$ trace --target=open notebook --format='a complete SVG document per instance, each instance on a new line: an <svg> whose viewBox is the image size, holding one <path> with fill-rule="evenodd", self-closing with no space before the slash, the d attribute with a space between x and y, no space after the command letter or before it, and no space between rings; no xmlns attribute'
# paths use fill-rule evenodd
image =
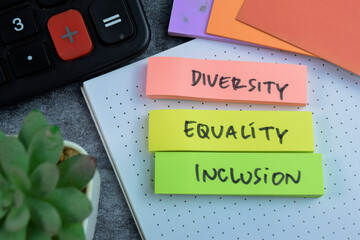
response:
<svg viewBox="0 0 360 240"><path fill-rule="evenodd" d="M304 107L204 102L177 100L150 100L145 95L147 59L135 63L93 79L84 82L82 90L120 185L127 200L141 235L145 239L324 239L358 239L360 234L360 184L360 137L360 114L360 77L320 59L268 49L264 49L205 40L196 39L159 54L157 56L177 56L193 58L300 64L308 66L308 105ZM313 111L313 117L315 152L323 154L323 162L325 195L319 198L288 198L266 197L178 195L155 195L153 183L154 171L154 155L148 152L148 112L154 109L264 110L276 110Z"/></svg>

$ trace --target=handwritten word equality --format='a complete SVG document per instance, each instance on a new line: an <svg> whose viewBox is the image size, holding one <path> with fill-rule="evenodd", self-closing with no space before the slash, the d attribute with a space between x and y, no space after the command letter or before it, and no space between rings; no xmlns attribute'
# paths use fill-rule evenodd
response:
<svg viewBox="0 0 360 240"><path fill-rule="evenodd" d="M290 181L295 184L299 183L301 179L301 171L297 169L297 174L296 178L289 173L284 173L279 171L275 172L269 173L269 168L265 167L266 168L256 168L252 171L246 171L246 173L240 172L231 167L229 169L219 168L218 169L214 168L210 170L202 169L201 171L199 164L195 164L195 170L196 178L197 182L202 182L206 183L207 179L211 181L216 181L217 179L221 182L225 182L230 181L235 184L237 184L240 182L246 185L251 183L255 185L262 183L266 184L271 183L276 186L280 184L285 180L285 184L289 184ZM268 175L271 176L268 182Z"/></svg>
<svg viewBox="0 0 360 240"><path fill-rule="evenodd" d="M246 89L250 92L256 91L260 92L264 91L263 86L269 95L275 93L279 94L280 101L284 99L283 98L284 92L289 85L288 83L281 85L273 81L269 81L261 82L254 78L248 79L246 82L241 79L233 76L232 77L228 76L220 76L216 73L215 76L211 76L211 74L206 74L196 70L192 70L192 81L191 86L196 86L200 84L206 86L213 87L217 86L221 89L226 89L230 87L235 91L239 89Z"/></svg>
<svg viewBox="0 0 360 240"><path fill-rule="evenodd" d="M282 144L284 137L289 131L288 129L280 130L279 128L272 126L268 126L254 127L256 126L255 122L251 122L250 124L242 125L235 127L233 125L225 126L222 125L218 126L210 126L206 124L195 122L197 121L186 120L184 126L184 134L189 138L193 137L197 137L201 139L209 139L232 138L236 139L241 138L245 140L250 139L254 139L260 136L265 137L269 142L273 139L275 134L275 139L278 139L279 143Z"/></svg>

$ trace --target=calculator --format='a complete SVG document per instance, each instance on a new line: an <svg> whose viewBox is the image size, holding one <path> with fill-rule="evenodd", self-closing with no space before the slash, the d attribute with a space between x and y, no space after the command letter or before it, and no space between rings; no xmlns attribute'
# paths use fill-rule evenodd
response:
<svg viewBox="0 0 360 240"><path fill-rule="evenodd" d="M10 105L25 99L76 81L82 81L99 75L119 67L129 60L141 54L148 46L150 39L150 30L140 0L0 0L0 106Z"/></svg>

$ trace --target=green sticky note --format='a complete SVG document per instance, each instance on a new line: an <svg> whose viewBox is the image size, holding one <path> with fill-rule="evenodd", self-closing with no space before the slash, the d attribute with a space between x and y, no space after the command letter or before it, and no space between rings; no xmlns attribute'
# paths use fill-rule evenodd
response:
<svg viewBox="0 0 360 240"><path fill-rule="evenodd" d="M232 111L198 110L154 110L149 112L149 151L153 152L164 151L204 151L249 152L314 152L314 147L313 132L312 113L303 111Z"/></svg>
<svg viewBox="0 0 360 240"><path fill-rule="evenodd" d="M323 174L322 165L322 158L321 154L309 153L231 153L209 152L155 152L155 194L184 194L227 195L267 196L296 197L319 197L324 194Z"/></svg>

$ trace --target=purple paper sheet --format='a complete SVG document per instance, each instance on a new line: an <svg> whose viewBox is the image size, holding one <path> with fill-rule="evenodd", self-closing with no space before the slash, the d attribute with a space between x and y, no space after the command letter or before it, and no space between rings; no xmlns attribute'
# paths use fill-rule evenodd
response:
<svg viewBox="0 0 360 240"><path fill-rule="evenodd" d="M186 37L199 38L233 43L254 46L253 44L249 43L226 38L216 36L207 34L206 30L208 22L210 16L213 3L213 0L174 0L171 15L168 31L169 35Z"/></svg>

